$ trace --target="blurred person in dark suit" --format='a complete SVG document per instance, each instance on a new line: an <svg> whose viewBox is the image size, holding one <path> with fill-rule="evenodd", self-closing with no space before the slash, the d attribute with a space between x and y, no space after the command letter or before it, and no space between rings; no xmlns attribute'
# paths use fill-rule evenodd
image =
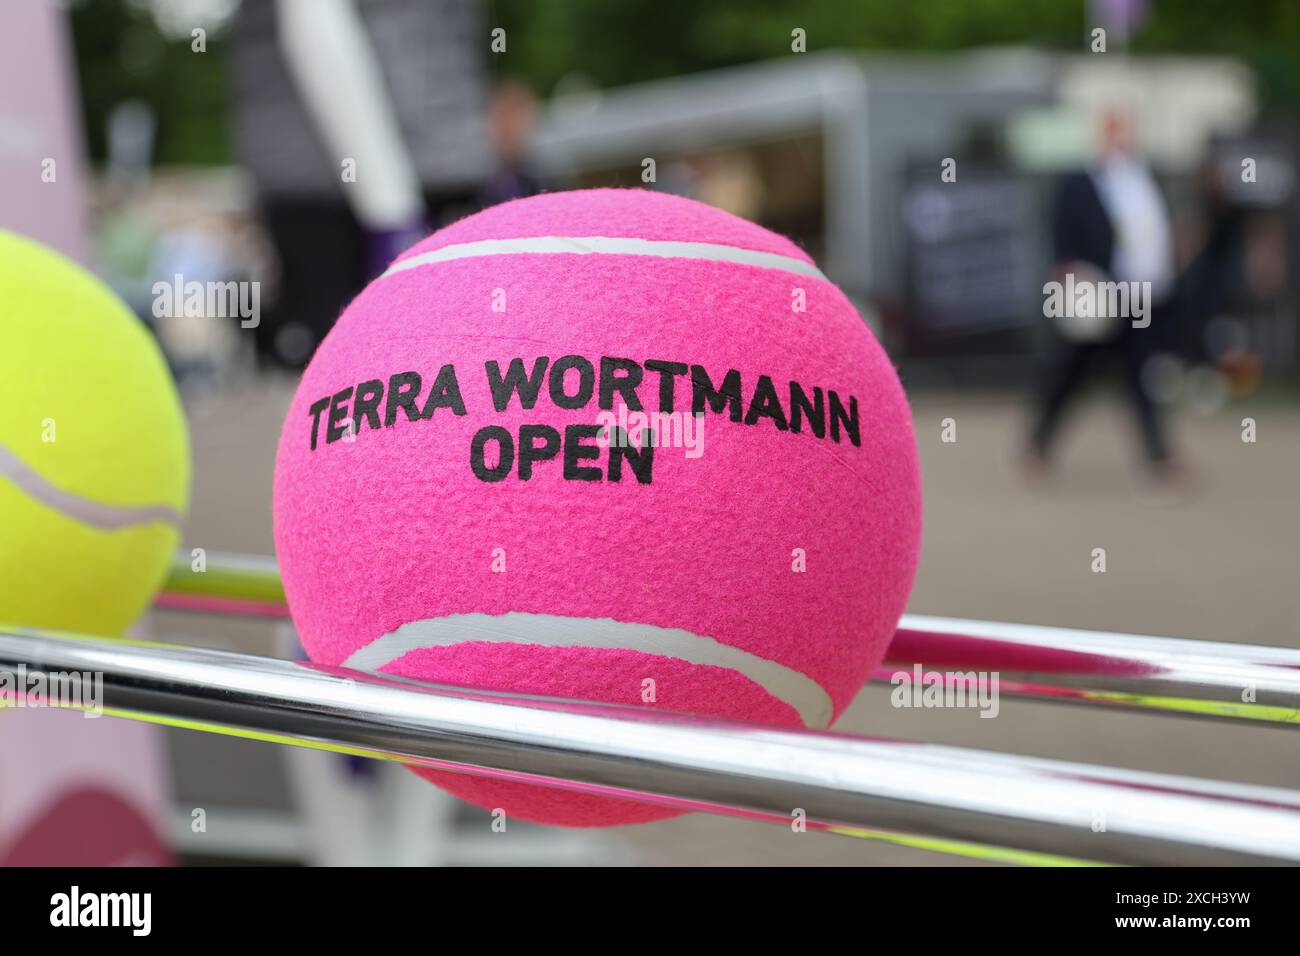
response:
<svg viewBox="0 0 1300 956"><path fill-rule="evenodd" d="M256 331L259 359L265 364L302 366L350 299L400 252L436 227L473 210L491 163L485 115L487 100L484 62L488 41L479 0L259 0L241 5L234 35L232 71L237 103L236 132L241 159L253 179L261 210L280 262L279 292Z"/></svg>
<svg viewBox="0 0 1300 956"><path fill-rule="evenodd" d="M248 0L240 6L232 47L238 148L251 178L280 266L277 295L256 329L258 358L263 365L297 367L306 363L348 302L401 252L439 226L473 211L491 163L486 117L487 95L484 62L490 40L477 0ZM303 818L310 858L323 862L355 864L377 845L389 845L403 862L418 860L426 845L419 840L373 839L372 830L351 825L364 818L406 833L433 833L439 808L450 804L423 791L412 799L407 775L354 756L336 760L305 752L290 756L291 778Z"/></svg>
<svg viewBox="0 0 1300 956"><path fill-rule="evenodd" d="M1212 158L1201 165L1197 178L1197 196L1203 221L1201 242L1180 280L1180 296L1184 303L1184 328L1178 344L1180 351L1192 361L1211 361L1216 357L1211 355L1204 337L1205 326L1214 318L1234 310L1245 297L1244 266L1247 224L1246 210L1228 195L1221 172Z"/></svg>
<svg viewBox="0 0 1300 956"><path fill-rule="evenodd" d="M1047 468L1066 408L1085 383L1091 367L1105 357L1117 358L1122 365L1125 388L1135 412L1146 460L1156 477L1171 478L1177 471L1151 387L1149 364L1173 322L1172 295L1176 277L1169 212L1148 165L1135 154L1131 122L1125 114L1113 110L1102 118L1100 155L1090 170L1067 175L1061 181L1054 206L1052 226L1054 257L1053 279L1064 281L1068 275L1073 284L1142 283L1149 322L1135 324L1130 315L1093 315L1090 321L1059 322L1052 328L1052 353L1041 393L1039 414L1029 439L1029 464L1036 472Z"/></svg>
<svg viewBox="0 0 1300 956"><path fill-rule="evenodd" d="M485 208L509 200L531 196L541 191L540 182L528 166L528 152L537 120L537 99L531 88L521 81L508 79L499 83L492 94L488 111L488 127L497 165L483 186L479 204Z"/></svg>

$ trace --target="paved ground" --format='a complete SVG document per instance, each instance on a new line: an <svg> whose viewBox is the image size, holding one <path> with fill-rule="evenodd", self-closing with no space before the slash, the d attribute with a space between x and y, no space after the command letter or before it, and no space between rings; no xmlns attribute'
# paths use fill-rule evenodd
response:
<svg viewBox="0 0 1300 956"><path fill-rule="evenodd" d="M1135 462L1136 438L1122 408L1100 396L1081 407L1066 437L1059 475L1041 486L1029 487L1015 468L1026 408L1019 398L924 394L913 399L927 495L923 560L909 608L912 612L1300 647L1300 408L1275 401L1243 401L1211 417L1180 419L1176 435L1196 474L1189 492L1172 498L1148 486ZM891 709L885 687L865 690L839 726L841 730L1300 788L1294 731L1214 724L1003 701L997 719L980 719L975 712ZM276 437L292 387L288 380L258 380L243 388L190 399L195 445L195 500L186 543L212 549L271 554L270 491ZM649 863L933 864L958 861L921 851L823 834L794 834L781 827L698 815L645 827L620 829L601 838ZM176 732L172 738L182 798L276 806L286 799L279 757L274 746ZM264 626L158 614L153 625L159 633L262 653L271 652L269 630ZM1257 419L1258 442L1241 442L1241 418ZM1106 548L1107 573L1092 573L1092 550ZM958 441L941 443L941 421L955 419ZM466 811L466 826L487 825L474 811Z"/></svg>

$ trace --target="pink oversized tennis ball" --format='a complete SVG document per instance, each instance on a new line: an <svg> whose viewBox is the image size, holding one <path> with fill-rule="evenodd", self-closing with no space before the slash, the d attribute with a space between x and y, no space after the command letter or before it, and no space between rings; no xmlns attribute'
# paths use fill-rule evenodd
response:
<svg viewBox="0 0 1300 956"><path fill-rule="evenodd" d="M847 707L885 652L906 601L917 561L921 521L920 481L909 409L892 365L850 302L795 244L754 224L691 200L640 190L594 190L543 195L497 206L444 228L407 252L352 302L308 365L287 416L278 452L274 495L276 544L292 617L313 660L443 683L662 708L786 726L825 727ZM664 807L447 772L417 771L459 797L518 818L569 826L643 822L675 815Z"/></svg>

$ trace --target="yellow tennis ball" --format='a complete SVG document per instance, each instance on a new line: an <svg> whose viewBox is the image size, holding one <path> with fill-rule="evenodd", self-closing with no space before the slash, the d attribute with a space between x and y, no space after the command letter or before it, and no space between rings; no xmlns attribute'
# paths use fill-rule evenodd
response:
<svg viewBox="0 0 1300 956"><path fill-rule="evenodd" d="M147 329L100 280L59 254L31 240L0 230L0 623L107 634L121 634L147 606L164 577L178 538L189 495L189 442L180 400L163 358Z"/></svg>

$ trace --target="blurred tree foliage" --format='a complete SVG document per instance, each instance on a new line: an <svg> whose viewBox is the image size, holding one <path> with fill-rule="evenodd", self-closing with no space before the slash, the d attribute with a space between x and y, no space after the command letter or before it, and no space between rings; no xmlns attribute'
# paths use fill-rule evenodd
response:
<svg viewBox="0 0 1300 956"><path fill-rule="evenodd" d="M1138 35L1133 46L1136 51L1170 51L1213 54L1238 57L1256 70L1260 80L1260 92L1265 108L1300 111L1300 4L1293 0L1250 0L1244 3L1229 4L1212 0L1154 0L1155 14Z"/></svg>
<svg viewBox="0 0 1300 956"><path fill-rule="evenodd" d="M511 46L498 67L532 81L544 95L564 76L577 73L601 88L789 54L792 28L805 29L809 51L835 48L870 50L952 50L975 46L1023 45L1045 49L1086 50L1093 25L1086 0L707 0L489 0L493 24L505 26ZM1293 109L1300 105L1300 3L1295 0L1254 0L1236 5L1216 0L1147 0L1149 14L1130 43L1132 52L1210 53L1238 57L1256 69L1260 76L1265 105Z"/></svg>
<svg viewBox="0 0 1300 956"><path fill-rule="evenodd" d="M132 98L150 105L158 119L155 160L162 163L228 163L232 150L229 125L229 85L226 78L226 61L220 34L209 35L205 54L191 51L191 37L168 37L159 29L149 3L142 0L74 0L71 6L73 38L85 118L84 127L91 155L96 161L105 158L106 123L113 106Z"/></svg>
<svg viewBox="0 0 1300 956"><path fill-rule="evenodd" d="M492 73L523 78L545 96L566 83L608 87L790 54L791 30L806 30L808 50L947 50L986 45L1023 45L1062 50L1084 50L1090 25L1083 0L484 0L487 26L507 29L507 53L487 56ZM124 99L137 98L151 105L159 117L157 153L158 162L213 163L230 159L228 86L222 34L208 36L208 53L193 53L189 36L169 37L159 29L150 5L166 0L74 0L71 9L89 142L94 157L104 156L104 126L110 109ZM1149 0L1152 11L1132 42L1133 51L1201 52L1236 56L1258 70L1265 104L1295 111L1300 101L1300 1L1254 0L1245 4L1225 4L1220 0Z"/></svg>
<svg viewBox="0 0 1300 956"><path fill-rule="evenodd" d="M512 47L500 67L532 80L544 94L561 78L575 72L601 88L791 54L791 30L804 29L808 52L830 49L944 50L983 45L1033 44L1061 48L1082 45L1083 3L1069 0L729 0L705 2L690 0L557 0L489 0L494 21L505 28Z"/></svg>

